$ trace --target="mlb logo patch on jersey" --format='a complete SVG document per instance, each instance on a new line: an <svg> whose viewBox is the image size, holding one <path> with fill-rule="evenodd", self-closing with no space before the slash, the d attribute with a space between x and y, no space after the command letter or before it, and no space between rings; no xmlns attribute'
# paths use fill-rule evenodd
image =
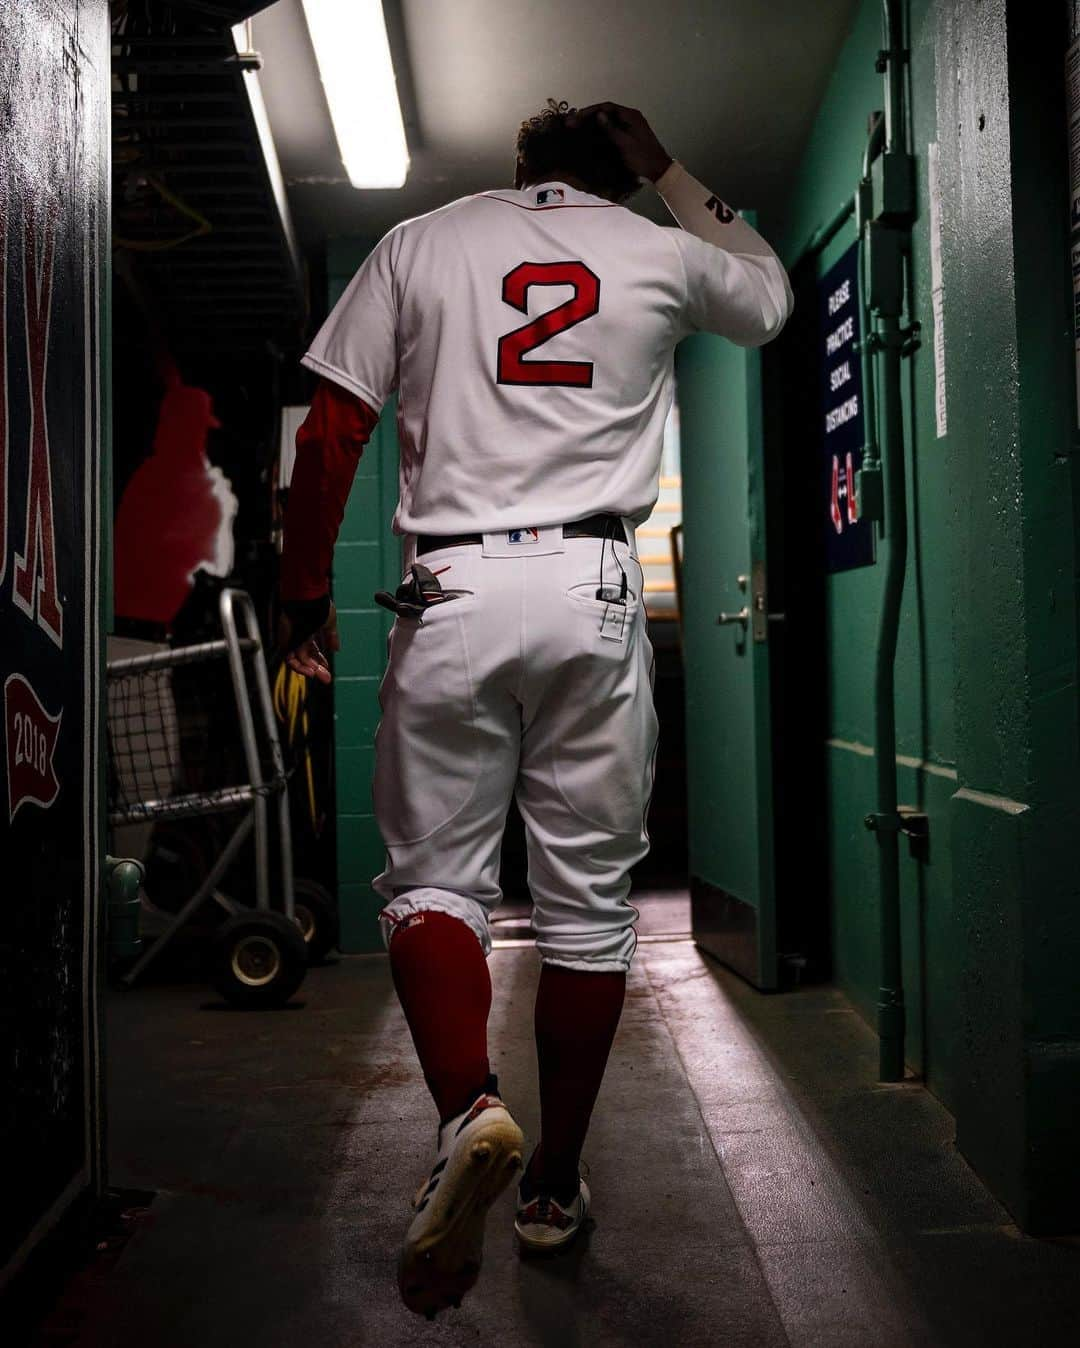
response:
<svg viewBox="0 0 1080 1348"><path fill-rule="evenodd" d="M561 526L546 527L527 527L487 532L482 535L482 556L487 557L523 557L527 554L529 558L564 552L566 547Z"/></svg>
<svg viewBox="0 0 1080 1348"><path fill-rule="evenodd" d="M560 203L564 200L564 191L560 188L541 189L537 194L537 204L542 206Z"/></svg>

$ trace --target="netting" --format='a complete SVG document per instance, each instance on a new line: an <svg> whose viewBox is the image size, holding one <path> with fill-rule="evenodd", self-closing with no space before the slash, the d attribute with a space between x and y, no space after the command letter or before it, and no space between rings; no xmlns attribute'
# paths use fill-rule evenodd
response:
<svg viewBox="0 0 1080 1348"><path fill-rule="evenodd" d="M172 690L172 671L167 669L135 673L110 680L107 687L109 766L109 806L111 814L129 818L150 817L149 804L170 799L181 777L180 734L176 705Z"/></svg>
<svg viewBox="0 0 1080 1348"><path fill-rule="evenodd" d="M248 802L257 789L267 793L281 788L283 778L275 772L268 744L258 714L254 717L263 786L253 787L244 752L237 701L227 661L212 655L195 663L188 652L165 652L155 667L125 670L123 660L109 669L107 687L110 821L115 824L195 816L234 808Z"/></svg>

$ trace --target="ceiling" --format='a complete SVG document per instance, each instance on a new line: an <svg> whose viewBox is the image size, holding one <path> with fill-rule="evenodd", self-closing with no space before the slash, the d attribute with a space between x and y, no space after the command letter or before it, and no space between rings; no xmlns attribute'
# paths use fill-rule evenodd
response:
<svg viewBox="0 0 1080 1348"><path fill-rule="evenodd" d="M284 191L264 156L251 86L254 57L238 55L227 25L234 18L255 8L258 0L227 4L222 0L156 0L156 4L114 4L112 31L112 109L113 237L116 273L144 316L151 341L177 358L223 350L232 354L265 349L268 342L287 349L302 338L307 299L300 253L292 233Z"/></svg>
<svg viewBox="0 0 1080 1348"><path fill-rule="evenodd" d="M578 105L608 99L642 108L668 150L717 192L738 205L771 212L779 207L798 160L833 61L848 28L856 0L666 0L590 0L383 0L413 163L408 182L400 191L357 191L349 185L341 165L299 0L279 0L253 18L254 46L264 58L260 77L299 235L310 246L337 234L378 237L396 222L472 192L511 183L516 127L553 96ZM634 205L663 219L652 195L644 191Z"/></svg>

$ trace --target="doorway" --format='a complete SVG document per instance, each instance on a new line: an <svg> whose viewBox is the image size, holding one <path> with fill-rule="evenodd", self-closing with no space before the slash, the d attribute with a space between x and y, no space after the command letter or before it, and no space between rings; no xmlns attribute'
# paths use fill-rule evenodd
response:
<svg viewBox="0 0 1080 1348"><path fill-rule="evenodd" d="M823 750L827 683L824 613L824 539L821 503L820 405L816 321L816 276L797 277L795 316L779 340L762 350L743 350L712 336L695 336L680 347L678 369L686 489L683 582L683 645L686 663L689 866L694 936L698 945L764 991L829 974L828 892Z"/></svg>

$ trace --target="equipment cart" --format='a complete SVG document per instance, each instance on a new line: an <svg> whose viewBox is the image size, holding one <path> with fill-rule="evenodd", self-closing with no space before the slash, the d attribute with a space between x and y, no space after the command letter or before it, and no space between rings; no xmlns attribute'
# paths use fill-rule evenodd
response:
<svg viewBox="0 0 1080 1348"><path fill-rule="evenodd" d="M211 934L208 964L209 980L228 1001L242 1007L281 1006L295 994L307 970L307 949L295 916L288 784L255 611L249 595L240 589L223 589L219 600L223 638L107 662L110 826L132 835L130 826L240 815L202 881L169 919L162 933L121 978L129 987L210 899L229 915ZM254 844L254 908L235 902L218 888L250 835ZM276 804L281 911L271 910L269 802ZM201 772L201 758L228 765L248 780L214 784L214 772ZM193 772L182 745L192 740L192 722L201 750L200 771ZM221 752L231 732L238 735L243 755ZM221 677L220 661L227 661L228 679ZM258 727L252 705L252 692L258 709Z"/></svg>

